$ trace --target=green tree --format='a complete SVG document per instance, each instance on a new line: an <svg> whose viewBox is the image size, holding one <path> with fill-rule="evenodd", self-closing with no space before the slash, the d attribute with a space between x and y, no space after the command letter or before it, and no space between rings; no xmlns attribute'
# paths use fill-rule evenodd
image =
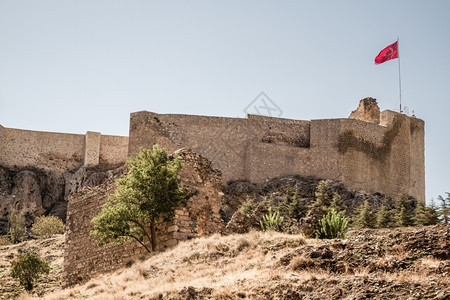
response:
<svg viewBox="0 0 450 300"><path fill-rule="evenodd" d="M338 192L333 192L333 196L330 205L330 209L333 209L339 212L341 212L345 209L344 205L342 205L341 197Z"/></svg>
<svg viewBox="0 0 450 300"><path fill-rule="evenodd" d="M403 193L401 193L396 197L395 202L395 219L396 225L400 227L409 226L413 225L413 216L411 213L412 209L411 204L411 200L409 199L407 194Z"/></svg>
<svg viewBox="0 0 450 300"><path fill-rule="evenodd" d="M431 206L426 206L424 201L418 201L418 202L413 219L414 221L414 225L434 225L438 223L439 221L439 215L437 210L436 209L434 204Z"/></svg>
<svg viewBox="0 0 450 300"><path fill-rule="evenodd" d="M180 186L181 179L177 176L182 164L175 154L172 158L168 156L165 150L155 145L152 150L141 148L139 153L134 157L127 158L128 173L116 180L117 188L115 193L111 194L102 209L101 213L92 219L94 230L90 233L98 239L100 245L113 243L118 244L131 240L135 240L149 252L156 250L157 245L156 228L157 222L161 220L166 221L172 220L175 214L175 208L185 204L188 199L195 194Z"/></svg>
<svg viewBox="0 0 450 300"><path fill-rule="evenodd" d="M439 210L439 214L445 224L449 224L450 218L450 193L448 192L446 192L447 196L448 197L444 198L440 195L438 196L438 200L441 201L440 209Z"/></svg>
<svg viewBox="0 0 450 300"><path fill-rule="evenodd" d="M296 185L293 192L292 192L290 187L288 187L284 195L284 201L279 205L278 210L280 214L298 220L305 215L307 208L302 202L300 196L298 192L298 186Z"/></svg>
<svg viewBox="0 0 450 300"><path fill-rule="evenodd" d="M376 214L376 227L379 228L387 228L392 226L392 218L391 211L387 209L388 208L384 205L382 205Z"/></svg>
<svg viewBox="0 0 450 300"><path fill-rule="evenodd" d="M440 222L439 217L439 207L437 206L436 205L433 198L432 198L430 202L429 208L430 210L430 225L434 225L439 223Z"/></svg>
<svg viewBox="0 0 450 300"><path fill-rule="evenodd" d="M16 211L12 211L9 218L9 224L10 228L9 230L12 243L17 243L22 241L25 239L26 231L26 226L25 217L20 213Z"/></svg>
<svg viewBox="0 0 450 300"><path fill-rule="evenodd" d="M20 283L27 291L31 291L34 287L34 282L39 278L41 274L48 274L50 270L49 264L46 262L40 259L40 257L35 254L27 253L21 256L20 256L18 260L12 262L11 277L18 279Z"/></svg>
<svg viewBox="0 0 450 300"><path fill-rule="evenodd" d="M345 238L345 234L347 230L348 221L346 217L340 213L335 210L331 210L319 220L319 228L316 232L316 238L325 239L339 238L341 239Z"/></svg>
<svg viewBox="0 0 450 300"><path fill-rule="evenodd" d="M296 185L295 188L294 192L291 197L290 195L289 202L287 209L287 215L291 218L293 218L299 220L306 214L307 207L301 202L301 200L300 196L298 192L298 188Z"/></svg>
<svg viewBox="0 0 450 300"><path fill-rule="evenodd" d="M327 182L328 181L322 180L317 185L315 194L316 200L313 204L312 206L315 207L321 207L328 208L330 204L330 197L328 193L329 186Z"/></svg>
<svg viewBox="0 0 450 300"><path fill-rule="evenodd" d="M376 217L370 204L369 204L368 200L365 200L356 210L354 219L353 220L353 226L355 229L370 228L374 228L375 226L376 221Z"/></svg>

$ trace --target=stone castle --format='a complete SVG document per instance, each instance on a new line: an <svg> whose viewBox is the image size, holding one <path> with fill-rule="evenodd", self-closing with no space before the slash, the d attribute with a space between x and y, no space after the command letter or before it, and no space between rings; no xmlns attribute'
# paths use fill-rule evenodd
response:
<svg viewBox="0 0 450 300"><path fill-rule="evenodd" d="M137 154L140 147L151 148L155 143L165 148L171 153L177 151L183 163L181 174L184 184L198 190L199 194L190 200L187 207L177 209L175 219L169 224L162 223L157 227L160 247L169 247L184 239L220 231L223 225L219 212L222 201L222 186L232 180L244 180L259 183L284 175L312 176L318 178L340 181L350 188L382 193L393 198L402 191L418 199L425 199L424 159L424 121L388 110L381 112L374 98L361 99L359 107L348 118L305 121L249 115L244 119L234 118L160 114L144 111L132 113L130 119L129 137L106 136L93 132L81 135L39 132L5 128L0 126L0 166L8 170L9 178L13 183L8 186L0 186L0 209L4 208L3 214L12 206L20 210L46 212L55 204L46 196L47 186L36 179L36 188L41 188L42 199L26 202L19 199L30 197L30 193L20 192L20 185L30 179L27 169L31 168L49 172L56 178L60 178L62 189L58 195L67 201L67 228L64 270L64 284L69 285L84 281L95 274L113 270L142 255L142 250L135 243L99 248L88 234L91 229L90 221L100 210L107 197L114 190L113 171L99 184L77 189L69 189L79 168L97 168L110 169L122 165L127 157Z"/></svg>

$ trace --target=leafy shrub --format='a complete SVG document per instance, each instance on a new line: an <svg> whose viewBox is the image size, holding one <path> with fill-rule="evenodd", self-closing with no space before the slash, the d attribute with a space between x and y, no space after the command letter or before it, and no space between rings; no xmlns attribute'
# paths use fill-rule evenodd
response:
<svg viewBox="0 0 450 300"><path fill-rule="evenodd" d="M319 227L320 229L316 231L316 238L324 239L341 238L341 239L345 238L345 233L347 230L348 221L346 217L342 215L335 210L331 210L325 215L323 217L319 222Z"/></svg>
<svg viewBox="0 0 450 300"><path fill-rule="evenodd" d="M39 216L41 217L37 217L35 222L32 226L31 232L35 235L41 237L46 238L50 237L55 234L60 234L64 233L65 229L65 227L62 221L58 217L54 216Z"/></svg>
<svg viewBox="0 0 450 300"><path fill-rule="evenodd" d="M345 210L345 206L342 203L342 199L339 193L335 192L333 192L333 196L330 205L329 209L334 209L339 212Z"/></svg>
<svg viewBox="0 0 450 300"><path fill-rule="evenodd" d="M246 215L254 213L257 207L257 202L256 204L253 198L247 197L248 198L244 201L239 209L239 210L242 214L246 214Z"/></svg>
<svg viewBox="0 0 450 300"><path fill-rule="evenodd" d="M34 287L34 282L39 278L40 274L48 274L50 269L49 264L41 259L36 254L28 253L20 256L18 260L12 262L11 275L14 279L19 279L20 284L28 291L31 291Z"/></svg>
<svg viewBox="0 0 450 300"><path fill-rule="evenodd" d="M23 241L25 238L26 232L26 228L25 217L21 214L15 211L14 211L10 213L9 221L10 231L10 235L12 243L17 243Z"/></svg>
<svg viewBox="0 0 450 300"><path fill-rule="evenodd" d="M446 191L447 197L445 198L440 195L438 196L438 200L441 201L441 205L439 209L438 213L442 220L445 224L449 224L450 220L450 193Z"/></svg>
<svg viewBox="0 0 450 300"><path fill-rule="evenodd" d="M281 231L281 225L284 221L284 217L280 217L279 212L272 213L272 208L269 208L269 214L263 216L262 220L260 221L261 229L264 231L272 230L277 231Z"/></svg>

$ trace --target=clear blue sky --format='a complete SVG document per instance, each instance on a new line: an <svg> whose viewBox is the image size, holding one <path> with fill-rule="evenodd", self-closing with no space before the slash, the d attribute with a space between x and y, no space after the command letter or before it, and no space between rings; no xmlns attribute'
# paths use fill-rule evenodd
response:
<svg viewBox="0 0 450 300"><path fill-rule="evenodd" d="M15 128L74 133L98 131L104 134L128 135L129 113L141 110L157 112L242 117L244 108L263 90L283 111L283 117L303 120L347 117L362 98L369 96L377 99L381 109L397 109L399 104L398 65L396 60L374 66L374 58L380 50L400 37L400 48L403 104L426 122L426 200L450 190L449 132L450 94L450 1L229 1L91 1L0 0L0 125Z"/></svg>

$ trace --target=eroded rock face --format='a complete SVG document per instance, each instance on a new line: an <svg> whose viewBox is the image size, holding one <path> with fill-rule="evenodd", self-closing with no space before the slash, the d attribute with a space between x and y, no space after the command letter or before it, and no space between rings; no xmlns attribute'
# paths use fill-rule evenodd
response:
<svg viewBox="0 0 450 300"><path fill-rule="evenodd" d="M0 233L7 234L7 225L10 213L16 211L25 216L27 226L31 225L36 217L45 214L56 215L65 221L65 203L59 203L63 200L64 192L64 178L53 173L34 169L27 169L15 171L0 167Z"/></svg>
<svg viewBox="0 0 450 300"><path fill-rule="evenodd" d="M8 225L9 214L13 211L17 211L25 216L27 226L31 226L37 216L46 215L53 215L59 217L64 223L66 220L68 195L86 186L91 187L96 186L105 182L109 179L116 177L124 172L124 166L111 170L103 170L99 168L81 168L73 173L68 172L61 174L32 168L19 170L10 170L0 166L0 234L6 234Z"/></svg>
<svg viewBox="0 0 450 300"><path fill-rule="evenodd" d="M43 199L40 185L40 181L36 173L26 170L18 173L13 179L13 187L10 193L13 195L12 200L9 204L10 208L26 216L27 225L31 225L33 220L32 216L37 215L41 215L45 213L45 210L43 206Z"/></svg>
<svg viewBox="0 0 450 300"><path fill-rule="evenodd" d="M380 123L380 109L378 106L376 99L369 97L368 97L361 100L360 101L358 108L351 113L349 117L351 119L355 119L367 122L378 124Z"/></svg>

